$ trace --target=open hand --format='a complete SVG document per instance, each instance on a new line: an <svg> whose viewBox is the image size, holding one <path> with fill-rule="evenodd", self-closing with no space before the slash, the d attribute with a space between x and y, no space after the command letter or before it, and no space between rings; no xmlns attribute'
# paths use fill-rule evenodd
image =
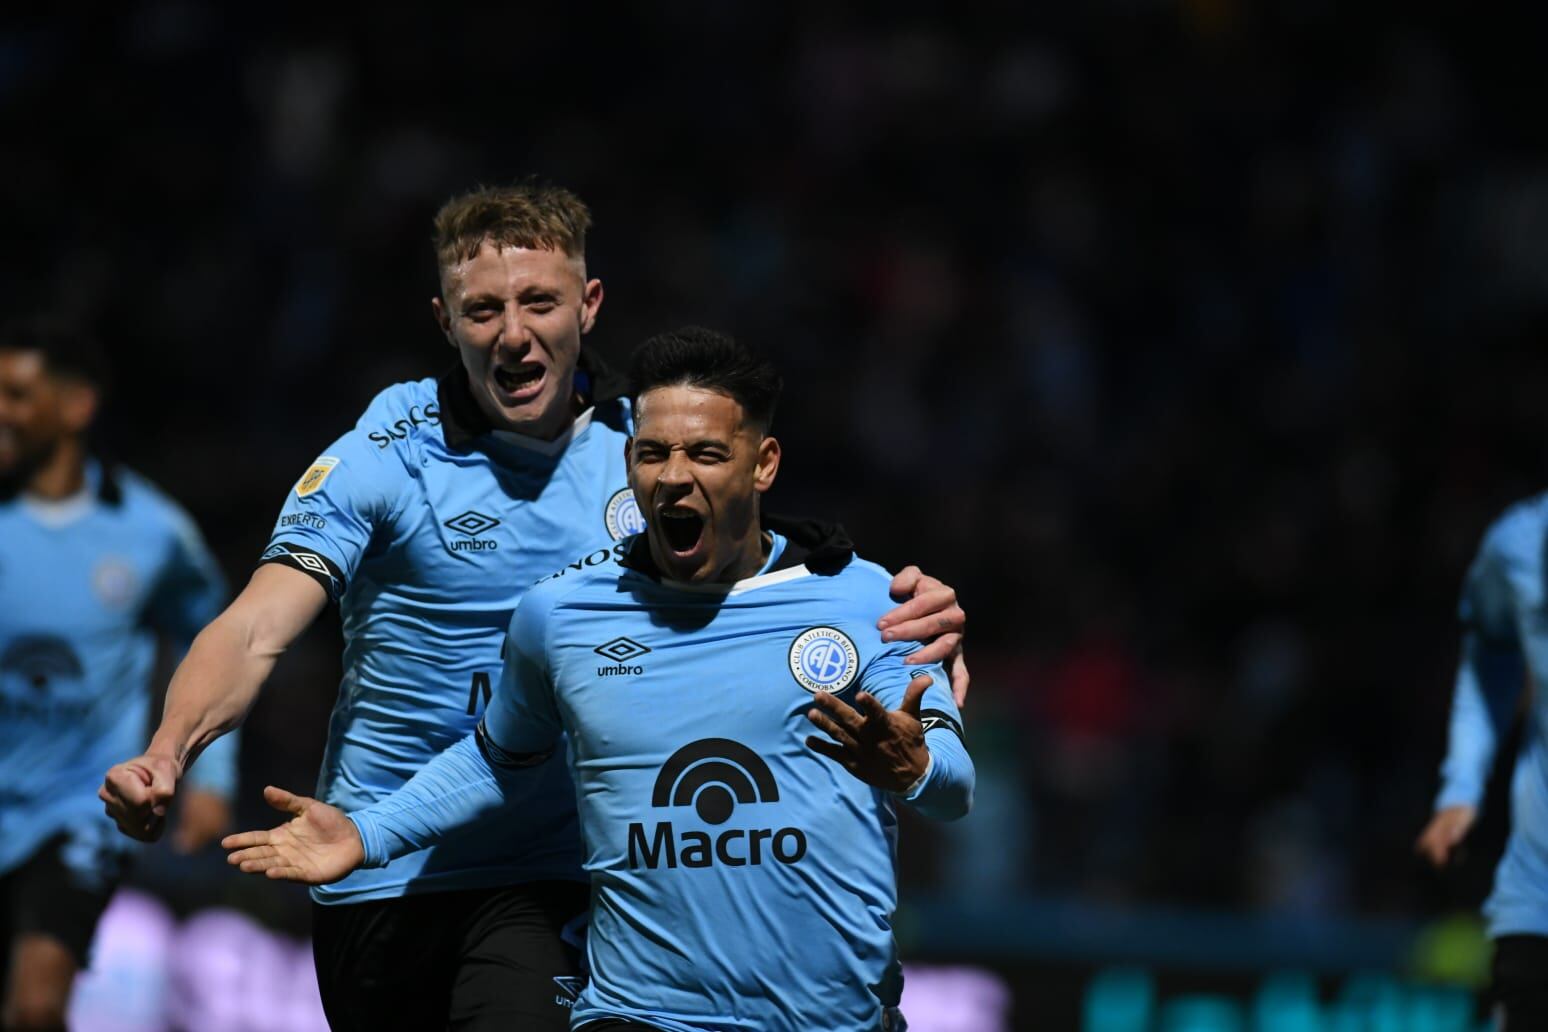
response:
<svg viewBox="0 0 1548 1032"><path fill-rule="evenodd" d="M181 769L172 756L146 754L116 765L107 772L98 793L107 814L124 834L141 841L156 841L164 831L167 809L175 797Z"/></svg>
<svg viewBox="0 0 1548 1032"><path fill-rule="evenodd" d="M273 808L293 815L290 821L268 831L250 831L227 836L220 844L229 851L228 861L246 873L316 885L337 881L360 866L364 859L364 848L357 829L341 810L312 798L296 795L270 785L263 790L265 799Z"/></svg>
<svg viewBox="0 0 1548 1032"><path fill-rule="evenodd" d="M922 674L911 681L899 710L887 711L869 692L857 692L853 707L829 693L819 692L814 697L814 708L806 713L809 720L832 738L808 737L807 746L835 761L860 780L877 788L900 794L907 792L927 771L930 758L920 717L920 703L933 678Z"/></svg>
<svg viewBox="0 0 1548 1032"><path fill-rule="evenodd" d="M966 617L953 589L936 578L926 575L916 566L908 566L893 578L889 590L894 599L907 600L879 618L877 625L885 641L911 640L925 643L925 647L905 658L906 666L942 662L951 680L953 695L959 709L965 705L970 679L963 654Z"/></svg>

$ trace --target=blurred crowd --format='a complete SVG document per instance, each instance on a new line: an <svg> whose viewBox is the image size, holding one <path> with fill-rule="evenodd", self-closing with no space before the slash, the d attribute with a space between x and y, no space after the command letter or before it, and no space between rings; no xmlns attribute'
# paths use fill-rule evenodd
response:
<svg viewBox="0 0 1548 1032"><path fill-rule="evenodd" d="M240 585L294 479L388 382L438 373L454 357L431 322L430 215L453 192L534 172L574 188L594 209L589 265L608 293L590 348L618 361L647 333L689 321L726 329L776 355L788 382L777 429L788 459L770 508L840 517L867 556L895 567L914 561L959 587L971 618L969 731L980 775L977 814L907 857L909 884L1332 914L1407 914L1478 901L1491 861L1477 861L1469 886L1448 897L1409 854L1436 785L1456 649L1455 594L1477 538L1505 503L1548 485L1548 367L1535 338L1548 302L1548 129L1523 113L1537 96L1528 26L1376 18L1331 3L1143 2L954 5L948 17L903 3L881 22L818 3L763 7L680 1L622 9L420 13L392 5L280 27L265 9L165 1L4 21L0 34L5 311L64 310L90 320L114 357L116 391L101 443L189 506ZM337 627L322 625L285 662L248 726L243 784L311 785L337 680Z"/></svg>

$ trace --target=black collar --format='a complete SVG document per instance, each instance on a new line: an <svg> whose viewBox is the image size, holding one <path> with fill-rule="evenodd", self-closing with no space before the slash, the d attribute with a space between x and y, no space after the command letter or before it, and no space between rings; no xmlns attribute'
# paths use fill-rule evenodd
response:
<svg viewBox="0 0 1548 1032"><path fill-rule="evenodd" d="M96 494L100 503L111 507L118 507L123 501L122 489L114 465L106 461L100 461L99 466L99 480Z"/></svg>
<svg viewBox="0 0 1548 1032"><path fill-rule="evenodd" d="M811 572L821 575L837 574L854 558L854 547L842 525L813 519L798 519L763 513L760 526L766 531L774 531L786 538L786 546L780 557L768 572L775 572L804 564ZM650 551L647 534L641 533L631 539L619 564L660 581L662 574Z"/></svg>
<svg viewBox="0 0 1548 1032"><path fill-rule="evenodd" d="M443 437L448 447L465 451L472 446L476 438L493 430L493 426L478 406L472 394L465 368L459 362L439 377L437 385L437 397ZM575 387L587 405L598 405L625 397L627 387L626 381L593 352L583 349L578 358Z"/></svg>

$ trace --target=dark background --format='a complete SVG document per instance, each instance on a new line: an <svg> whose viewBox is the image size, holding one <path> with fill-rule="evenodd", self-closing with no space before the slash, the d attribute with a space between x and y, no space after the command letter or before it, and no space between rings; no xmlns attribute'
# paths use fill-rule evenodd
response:
<svg viewBox="0 0 1548 1032"><path fill-rule="evenodd" d="M689 321L726 329L776 355L789 383L778 429L789 459L770 507L841 517L867 556L894 567L914 561L958 587L971 617L969 730L979 770L978 811L946 834L909 826L905 894L923 908L909 940L920 954L1020 963L1061 953L1045 923L1059 906L1185 922L1197 914L1239 918L1191 968L1215 970L1274 925L1391 932L1363 961L1396 963L1425 922L1482 900L1501 836L1500 806L1459 872L1438 879L1411 857L1436 786L1456 654L1456 588L1483 529L1504 505L1542 485L1548 370L1537 343L1548 301L1548 131L1538 23L1504 13L1400 17L1327 2L1111 2L1074 5L894 4L884 19L818 3L394 9L282 19L266 5L138 4L6 21L0 36L5 311L61 310L88 318L109 347L118 379L102 442L188 505L240 586L292 481L387 383L436 373L454 357L431 322L430 216L451 193L536 172L574 189L593 207L590 266L608 292L590 347L617 360L648 333ZM248 725L243 764L248 808L263 782L310 786L335 689L338 626L325 620L285 662ZM305 913L262 886L221 888L283 925ZM1025 929L981 914L985 900L1031 900Z"/></svg>

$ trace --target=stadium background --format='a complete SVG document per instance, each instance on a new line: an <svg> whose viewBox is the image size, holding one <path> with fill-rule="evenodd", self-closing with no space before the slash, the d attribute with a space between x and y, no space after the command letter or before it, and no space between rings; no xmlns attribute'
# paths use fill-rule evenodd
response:
<svg viewBox="0 0 1548 1032"><path fill-rule="evenodd" d="M384 384L437 372L453 358L430 321L429 216L450 192L535 171L576 189L594 208L590 263L608 291L593 349L618 358L647 333L689 320L727 329L776 354L789 382L779 429L790 459L771 506L842 517L867 555L895 567L914 560L958 586L972 618L969 726L980 778L976 813L948 830L907 827L901 924L922 1029L1460 1028L1488 957L1475 918L1503 833L1498 794L1466 862L1444 879L1424 873L1410 852L1435 788L1456 646L1455 591L1479 534L1502 505L1542 486L1548 368L1534 345L1548 295L1548 180L1536 24L1355 13L1333 3L1105 2L1077 5L893 5L883 20L821 4L397 10L281 21L266 7L159 2L4 20L0 35L5 311L64 310L89 318L109 347L118 382L99 440L190 507L237 585L245 580L291 482ZM304 896L157 848L144 857L119 921L119 964L84 980L81 1005L101 1029L175 1019L190 1028L302 1028ZM337 679L338 626L326 617L284 661L246 728L241 825L267 822L260 786L311 786Z"/></svg>

